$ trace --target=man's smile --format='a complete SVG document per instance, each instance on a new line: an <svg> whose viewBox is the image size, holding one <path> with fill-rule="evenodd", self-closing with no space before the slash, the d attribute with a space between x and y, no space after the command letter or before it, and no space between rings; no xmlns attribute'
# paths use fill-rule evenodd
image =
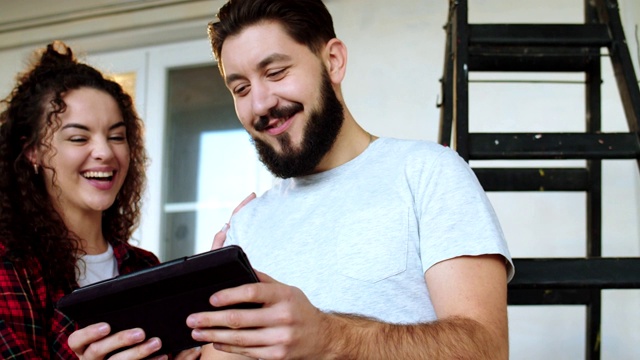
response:
<svg viewBox="0 0 640 360"><path fill-rule="evenodd" d="M299 103L293 103L293 104L285 106L274 108L270 110L268 115L261 116L254 126L255 131L266 131L272 135L278 135L284 132L289 126L291 122L291 118L296 114L303 111L304 107Z"/></svg>

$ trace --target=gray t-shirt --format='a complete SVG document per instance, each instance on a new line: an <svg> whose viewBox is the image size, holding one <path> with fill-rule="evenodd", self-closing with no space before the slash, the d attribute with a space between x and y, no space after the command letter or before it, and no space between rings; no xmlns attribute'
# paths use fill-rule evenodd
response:
<svg viewBox="0 0 640 360"><path fill-rule="evenodd" d="M452 150L430 142L380 138L353 160L336 168L318 174L279 181L273 188L247 205L233 217L226 244L239 244L246 252L254 268L267 274L279 281L300 288L315 306L324 311L360 314L393 323L412 323L432 321L436 319L423 274L433 265L444 260L464 255L501 254L507 260L509 280L513 275L513 267L505 240L495 214L485 194L468 165Z"/></svg>

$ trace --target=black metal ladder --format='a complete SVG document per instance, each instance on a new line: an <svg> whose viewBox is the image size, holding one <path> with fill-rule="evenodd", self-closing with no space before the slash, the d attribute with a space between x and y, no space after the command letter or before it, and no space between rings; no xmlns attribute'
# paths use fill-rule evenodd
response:
<svg viewBox="0 0 640 360"><path fill-rule="evenodd" d="M602 159L636 159L640 171L640 91L623 30L617 0L584 0L584 24L468 24L468 2L464 0L450 0L449 19L445 27L447 35L442 83L442 95L439 142L452 147L466 160L512 159L586 159L586 167L512 168L473 168L486 191L578 191L586 192L587 220L586 256L582 258L515 258L516 275L509 285L508 300L510 305L586 305L586 359L600 359L601 289L640 288L640 258L602 258ZM581 72L585 74L586 131L582 133L469 133L469 73L474 71L511 72ZM629 129L626 133L601 133L601 51L604 47L608 51Z"/></svg>

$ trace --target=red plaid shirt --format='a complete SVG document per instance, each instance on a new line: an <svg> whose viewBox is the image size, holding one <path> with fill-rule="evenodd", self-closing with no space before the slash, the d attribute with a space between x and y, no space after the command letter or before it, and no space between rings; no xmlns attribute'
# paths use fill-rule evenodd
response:
<svg viewBox="0 0 640 360"><path fill-rule="evenodd" d="M75 323L56 309L55 305L60 298L65 295L60 289L53 293L49 293L40 273L39 264L34 264L33 276L27 276L26 269L16 268L4 255L7 250L0 244L0 359L78 359L68 346L67 341L68 337L77 327ZM143 269L159 263L157 257L151 253L124 243L113 244L115 257L118 263L119 274L124 274Z"/></svg>

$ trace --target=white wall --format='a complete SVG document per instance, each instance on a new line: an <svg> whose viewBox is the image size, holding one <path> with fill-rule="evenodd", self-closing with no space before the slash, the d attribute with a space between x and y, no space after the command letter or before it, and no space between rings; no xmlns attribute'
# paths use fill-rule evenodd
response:
<svg viewBox="0 0 640 360"><path fill-rule="evenodd" d="M446 0L405 0L398 2L383 0L327 0L327 4L333 14L338 35L349 47L349 65L343 88L350 110L362 125L376 135L418 139L435 140L438 132L439 110L435 105L439 98L444 52L444 33L448 4ZM500 218L514 257L559 256L583 256L585 244L585 194L551 193L491 193L490 197ZM582 131L584 127L583 89L580 85L475 84L471 84L471 130L479 131ZM582 307L510 307L510 334L512 359L584 359L584 311ZM636 162L626 161L605 161L603 173L604 189L603 243L605 256L640 256L640 182ZM640 358L640 327L640 293L636 290L605 291L603 308L602 359L623 359ZM509 2L502 0L470 0L470 21L478 22L582 22L582 0L522 0ZM607 131L627 131L616 90L607 67L607 59L603 58L605 73L603 108L603 128ZM0 52L0 94L6 94L15 72L21 69L26 49L16 47ZM635 25L640 21L640 6L636 0L621 0L628 41L638 71ZM120 48L154 44L140 43L124 29L117 34ZM112 47L92 44L91 38L76 37L74 41L87 51L105 51ZM551 78L547 75L520 74L521 78ZM219 1L211 1L208 6L214 10ZM147 103L147 108L163 105ZM574 75L560 77L575 80ZM203 16L199 21L206 24Z"/></svg>

